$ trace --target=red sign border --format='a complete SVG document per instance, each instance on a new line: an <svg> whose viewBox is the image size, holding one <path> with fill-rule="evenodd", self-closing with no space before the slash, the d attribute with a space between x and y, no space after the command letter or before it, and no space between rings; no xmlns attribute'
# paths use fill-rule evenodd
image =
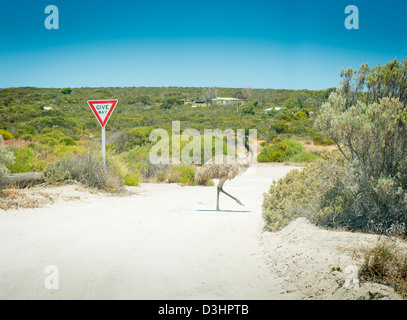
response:
<svg viewBox="0 0 407 320"><path fill-rule="evenodd" d="M106 125L109 119L111 114L116 106L118 102L118 100L88 100L87 102L95 116L102 128L104 128ZM112 103L112 107L109 110L104 121L104 123L102 120L99 115L94 106L97 102L97 104L104 103Z"/></svg>

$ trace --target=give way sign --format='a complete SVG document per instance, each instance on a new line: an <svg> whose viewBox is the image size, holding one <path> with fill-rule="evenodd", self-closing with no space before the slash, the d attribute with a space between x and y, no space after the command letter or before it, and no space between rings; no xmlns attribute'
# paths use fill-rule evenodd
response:
<svg viewBox="0 0 407 320"><path fill-rule="evenodd" d="M95 115L102 128L104 128L108 121L110 116L112 113L114 109L117 104L118 100L89 100L90 101L86 101Z"/></svg>

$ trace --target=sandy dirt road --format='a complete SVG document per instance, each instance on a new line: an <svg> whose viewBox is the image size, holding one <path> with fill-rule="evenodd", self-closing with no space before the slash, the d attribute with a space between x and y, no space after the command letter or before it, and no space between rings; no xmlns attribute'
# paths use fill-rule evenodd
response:
<svg viewBox="0 0 407 320"><path fill-rule="evenodd" d="M0 212L0 299L296 299L295 293L287 293L281 279L272 273L266 263L265 252L260 240L263 223L261 212L262 197L274 179L282 178L293 166L259 165L255 170L251 170L225 184L225 189L244 203L244 207L221 194L221 212L215 212L216 187L185 187L174 184L144 184L137 188L138 194L125 197L93 195L74 201L60 201L43 208L5 211ZM44 282L49 275L44 271L50 264L58 268L59 289L45 289Z"/></svg>

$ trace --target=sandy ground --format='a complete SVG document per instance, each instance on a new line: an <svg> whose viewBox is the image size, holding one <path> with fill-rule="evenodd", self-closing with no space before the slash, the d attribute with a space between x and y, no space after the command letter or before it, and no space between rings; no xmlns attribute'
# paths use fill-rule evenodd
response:
<svg viewBox="0 0 407 320"><path fill-rule="evenodd" d="M125 196L111 196L101 193L90 193L75 185L41 190L42 194L48 194L55 201L41 208L0 211L0 299L295 299L350 299L368 298L398 299L397 295L388 287L366 283L358 289L345 289L343 284L348 274L339 271L331 272L332 266L345 270L347 266L359 262L352 257L353 248L363 245L375 244L376 236L320 230L303 219L296 220L278 233L263 232L263 222L261 215L263 192L267 192L272 181L284 176L293 166L263 164L226 184L224 189L244 202L244 208L222 194L220 206L223 212L215 212L216 187L185 187L175 184L145 184L128 189L134 194ZM56 277L55 268L50 275L44 271L51 265L58 269L58 289L47 289L44 284L51 275Z"/></svg>

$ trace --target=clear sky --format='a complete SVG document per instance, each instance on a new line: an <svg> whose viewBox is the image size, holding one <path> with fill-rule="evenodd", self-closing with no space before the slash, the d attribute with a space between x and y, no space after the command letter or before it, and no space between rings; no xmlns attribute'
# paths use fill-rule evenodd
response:
<svg viewBox="0 0 407 320"><path fill-rule="evenodd" d="M359 67L363 61L372 65L383 64L395 58L403 61L407 56L407 1L309 0L286 1L262 0L222 0L188 1L170 0L161 1L117 0L113 1L45 0L26 0L22 1L0 0L0 87L34 86L39 87L160 86L201 86L269 88L292 89L323 89L339 85L339 73L342 67ZM46 5L56 5L59 10L59 30L47 30L43 23L47 16L44 12ZM353 4L359 8L359 30L346 30L344 23L346 17L345 6Z"/></svg>

